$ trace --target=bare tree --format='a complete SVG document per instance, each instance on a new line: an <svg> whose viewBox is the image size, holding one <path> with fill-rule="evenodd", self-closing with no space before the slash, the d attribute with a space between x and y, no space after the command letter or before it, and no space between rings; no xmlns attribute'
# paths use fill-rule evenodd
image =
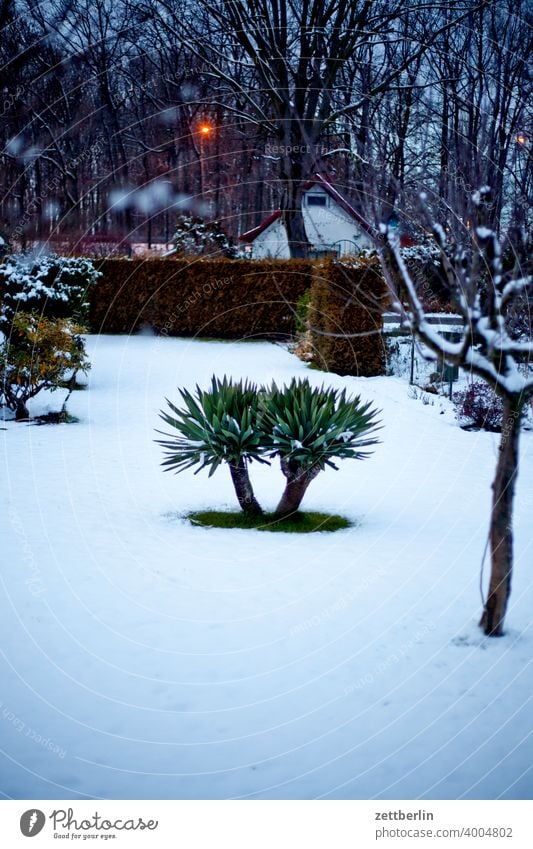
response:
<svg viewBox="0 0 533 849"><path fill-rule="evenodd" d="M414 67L443 30L456 25L469 14L463 3L449 5L458 12L442 23L439 4L348 0L304 0L296 3L285 0L199 0L194 9L178 8L168 0L149 0L152 13L157 13L160 26L175 37L184 39L205 64L209 74L226 88L228 105L234 96L241 104L232 108L251 123L260 126L277 144L279 182L282 190L281 209L292 257L306 256L308 247L302 211L303 183L315 170L322 157L321 143L328 132L341 127L343 118L389 90L409 67ZM391 60L367 90L359 91L355 80L344 103L339 103L336 89L344 67L354 56L367 54L369 45L374 48L374 54ZM386 51L400 38L407 49Z"/></svg>
<svg viewBox="0 0 533 849"><path fill-rule="evenodd" d="M533 90L528 58L533 47L530 6L523 0L503 0L473 10L465 21L466 26L446 30L436 44L435 63L436 71L435 84L439 93L439 105L441 116L439 146L440 154L439 193L445 204L458 214L458 224L467 220L469 210L463 205L469 193L484 184L491 186L491 205L486 211L491 228L499 233L505 205L508 215L525 189L526 173L532 166L526 154L531 151L528 129L531 123L530 105Z"/></svg>
<svg viewBox="0 0 533 849"><path fill-rule="evenodd" d="M487 188L473 194L475 224L471 250L459 249L451 258L445 230L438 224L432 223L431 228L441 254L451 295L462 320L461 340L453 343L447 340L429 324L412 278L400 251L396 233L385 225L381 228L386 237L379 249L382 265L397 307L403 311L417 337L438 357L484 379L503 400L503 418L498 460L493 485L490 531L491 571L488 593L480 625L488 636L501 636L511 587L513 560L513 501L519 465L519 442L524 405L533 395L533 378L529 364L533 356L533 340L516 339L509 330L506 318L513 304L533 286L533 275L519 266L503 272L498 237L484 222L484 215L491 215L490 195ZM399 290L400 283L407 303L405 309L400 300Z"/></svg>
<svg viewBox="0 0 533 849"><path fill-rule="evenodd" d="M94 0L54 0L36 5L27 0L8 0L0 5L4 27L0 44L0 219L15 241L105 229L142 229L150 241L169 235L173 225L171 209L159 207L148 214L137 208L120 209L107 201L110 192L159 180L176 194L204 197L232 235L254 226L279 203L293 255L305 254L308 242L301 209L303 183L316 169L330 174L362 204L377 174L382 211L400 208L406 220L421 183L441 199L441 210L454 209L462 219L450 223L458 235L468 219L462 204L466 188L487 183L493 187L492 228L498 233L501 221L525 221L533 180L531 113L527 105L532 85L526 60L528 11L526 0L454 0L444 4L425 0L375 0L274 0ZM203 146L199 144L198 126L206 118L213 130Z"/></svg>

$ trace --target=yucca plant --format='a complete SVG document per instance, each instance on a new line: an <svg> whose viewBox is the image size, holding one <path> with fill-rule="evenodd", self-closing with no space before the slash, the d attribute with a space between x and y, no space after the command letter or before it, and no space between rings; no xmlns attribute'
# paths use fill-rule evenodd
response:
<svg viewBox="0 0 533 849"><path fill-rule="evenodd" d="M181 388L180 393L185 406L180 409L166 399L172 414L161 411L160 417L177 431L178 435L165 433L166 440L156 440L165 450L166 458L162 465L177 473L193 466L199 466L196 473L208 467L210 477L223 462L228 465L239 504L245 513L258 515L263 512L255 497L248 472L248 464L255 460L262 463L269 463L265 458L264 436L257 424L259 390L253 383L234 382L225 377L221 380L213 376L210 389L206 391L197 386L195 396Z"/></svg>
<svg viewBox="0 0 533 849"><path fill-rule="evenodd" d="M287 481L284 492L276 510L277 515L286 516L298 510L309 484L327 466L338 469L333 460L349 458L364 459L371 453L368 448L379 442L373 434L381 427L377 417L380 411L372 408L370 403L362 403L359 396L347 399L345 391L312 387L307 379L301 380L293 379L289 386L279 389L274 382L271 389L263 395L259 420L260 428L264 434L264 442L270 456L279 456L282 471Z"/></svg>

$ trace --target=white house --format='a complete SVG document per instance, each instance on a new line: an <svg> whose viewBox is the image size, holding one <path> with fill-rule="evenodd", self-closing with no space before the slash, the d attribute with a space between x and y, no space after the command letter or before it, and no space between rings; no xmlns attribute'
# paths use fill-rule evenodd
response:
<svg viewBox="0 0 533 849"><path fill-rule="evenodd" d="M365 220L324 176L316 174L305 183L302 203L306 234L315 255L335 253L339 256L359 253L362 249L374 247L371 235L375 233L374 228ZM257 259L266 258L289 258L290 255L286 230L281 219L281 211L277 210L265 219L262 223L240 236L240 240L251 245L252 257Z"/></svg>

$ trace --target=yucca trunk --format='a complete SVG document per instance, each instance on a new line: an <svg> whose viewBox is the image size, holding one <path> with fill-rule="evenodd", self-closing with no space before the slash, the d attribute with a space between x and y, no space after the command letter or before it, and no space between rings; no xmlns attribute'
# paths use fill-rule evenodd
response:
<svg viewBox="0 0 533 849"><path fill-rule="evenodd" d="M303 468L292 461L287 461L281 458L281 469L287 480L286 486L284 492L275 512L279 516L287 516L297 512L309 485L318 474L320 470L320 466L314 466L310 468Z"/></svg>
<svg viewBox="0 0 533 849"><path fill-rule="evenodd" d="M262 515L262 510L254 495L253 488L248 473L246 461L241 457L236 465L232 464L229 465L232 480L240 507L247 515Z"/></svg>
<svg viewBox="0 0 533 849"><path fill-rule="evenodd" d="M502 430L496 474L492 486L493 492L490 530L491 572L488 595L480 624L487 636L503 636L504 619L511 588L513 557L513 505L518 466L519 439L521 424L521 406L520 399L505 399L502 423Z"/></svg>

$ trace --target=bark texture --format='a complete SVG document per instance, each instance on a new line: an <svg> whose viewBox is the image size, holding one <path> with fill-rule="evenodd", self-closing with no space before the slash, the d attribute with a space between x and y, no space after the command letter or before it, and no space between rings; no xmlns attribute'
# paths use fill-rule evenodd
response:
<svg viewBox="0 0 533 849"><path fill-rule="evenodd" d="M289 249L291 258L307 258L310 246L306 232L302 206L304 195L304 180L309 178L312 173L312 166L308 156L301 154L297 156L293 155L283 157L281 180L283 187L283 195L281 203L282 219L287 235ZM291 133L290 128L291 122L289 124L284 141L287 148L292 149L306 149L310 147L301 136L299 127Z"/></svg>
<svg viewBox="0 0 533 849"><path fill-rule="evenodd" d="M281 459L281 469L287 480L286 486L284 492L275 512L277 516L285 517L297 512L309 485L319 473L321 467L315 466L308 469L303 469L294 462Z"/></svg>
<svg viewBox="0 0 533 849"><path fill-rule="evenodd" d="M247 515L262 515L262 510L254 495L253 488L248 473L247 465L244 459L240 458L238 464L229 466L232 480L240 507Z"/></svg>
<svg viewBox="0 0 533 849"><path fill-rule="evenodd" d="M518 469L518 459L521 418L521 408L520 399L506 398L504 404L503 423L496 474L492 486L493 491L490 530L491 570L488 594L480 624L486 635L495 637L503 635L504 620L511 587L513 556L513 529L512 524L514 495Z"/></svg>

